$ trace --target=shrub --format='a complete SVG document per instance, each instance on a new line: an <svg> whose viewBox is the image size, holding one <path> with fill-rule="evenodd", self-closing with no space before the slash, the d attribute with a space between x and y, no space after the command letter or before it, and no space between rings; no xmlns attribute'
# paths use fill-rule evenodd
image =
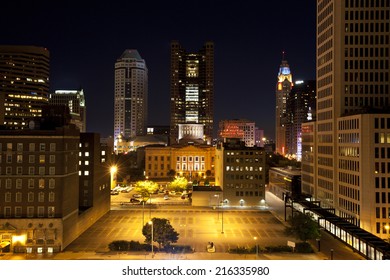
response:
<svg viewBox="0 0 390 280"><path fill-rule="evenodd" d="M310 244L306 242L298 242L300 243L296 243L295 251L301 253L313 253L314 251Z"/></svg>

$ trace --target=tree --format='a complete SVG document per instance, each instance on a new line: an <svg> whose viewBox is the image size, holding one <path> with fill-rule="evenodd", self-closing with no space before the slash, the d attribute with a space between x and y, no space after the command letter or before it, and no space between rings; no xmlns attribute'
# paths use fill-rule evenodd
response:
<svg viewBox="0 0 390 280"><path fill-rule="evenodd" d="M168 190L172 191L181 192L186 189L188 184L188 180L184 177L177 177L171 182L167 185Z"/></svg>
<svg viewBox="0 0 390 280"><path fill-rule="evenodd" d="M291 225L292 226L286 229L286 233L290 235L294 235L298 238L304 242L305 242L310 239L315 239L320 237L320 233L319 226L317 222L313 220L313 218L312 214L306 213L306 214L299 212L292 216L289 221Z"/></svg>
<svg viewBox="0 0 390 280"><path fill-rule="evenodd" d="M150 198L151 194L156 192L159 188L158 184L152 181L145 180L147 181L137 181L135 184L135 188L134 188L137 193L141 194L143 198Z"/></svg>
<svg viewBox="0 0 390 280"><path fill-rule="evenodd" d="M152 219L153 227L153 241L158 243L159 244L159 248L168 246L172 243L176 243L178 240L179 233L176 232L170 223L168 219L160 218L154 218ZM143 228L142 232L145 237L145 242L147 243L151 243L152 234L151 233L152 225L148 223L146 223Z"/></svg>

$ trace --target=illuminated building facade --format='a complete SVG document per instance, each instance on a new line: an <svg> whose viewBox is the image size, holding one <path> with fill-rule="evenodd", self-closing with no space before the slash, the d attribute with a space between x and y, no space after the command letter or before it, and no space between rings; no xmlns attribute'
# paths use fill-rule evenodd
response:
<svg viewBox="0 0 390 280"><path fill-rule="evenodd" d="M233 120L224 120L220 121L219 126L219 137L222 139L233 138L237 138L245 142L246 147L252 147L256 145L256 131L255 122L243 119L235 119Z"/></svg>
<svg viewBox="0 0 390 280"><path fill-rule="evenodd" d="M265 206L265 179L266 155L264 148L256 147L246 147L244 142L236 138L231 138L222 143L217 144L216 152L215 185L223 187L223 200L226 205L235 206Z"/></svg>
<svg viewBox="0 0 390 280"><path fill-rule="evenodd" d="M46 48L33 46L23 46L1 45L0 48L0 124L9 129L20 129L27 128L30 120L36 117L40 117L42 112L42 106L48 104L49 85L50 57L49 51Z"/></svg>
<svg viewBox="0 0 390 280"><path fill-rule="evenodd" d="M316 84L315 80L310 80L308 81L296 81L290 92L287 96L286 113L286 138L287 156L295 159L301 162L302 152L302 138L301 125L305 122L314 120L316 116L315 114L316 106Z"/></svg>
<svg viewBox="0 0 390 280"><path fill-rule="evenodd" d="M389 66L390 56L390 1L317 0L317 115L316 126L313 130L315 140L303 145L307 151L312 150L315 154L314 163L309 162L305 167L313 167L312 176L307 172L302 178L303 187L311 186L311 182L306 180L314 179L313 195L315 200L321 201L321 206L334 208L337 215L350 221L361 228L384 239L389 235L386 226L390 224L390 78Z"/></svg>
<svg viewBox="0 0 390 280"><path fill-rule="evenodd" d="M50 93L49 104L54 105L66 105L69 109L70 114L71 118L71 123L74 123L80 130L80 132L86 132L86 108L84 92L81 88L81 90L57 90L53 93Z"/></svg>
<svg viewBox="0 0 390 280"><path fill-rule="evenodd" d="M105 155L100 147L100 137L96 133L81 134L74 124L48 129L0 130L0 244L8 244L3 250L21 253L49 253L62 251L84 231L110 210L110 179Z"/></svg>
<svg viewBox="0 0 390 280"><path fill-rule="evenodd" d="M283 59L281 64L279 68L278 76L278 80L276 86L276 101L275 118L275 141L276 143L275 152L284 155L287 153L286 140L286 126L287 120L286 107L286 103L288 95L293 87L292 76L289 65L288 65L287 61Z"/></svg>
<svg viewBox="0 0 390 280"><path fill-rule="evenodd" d="M148 70L145 61L140 55L137 50L131 49L127 49L123 53L117 60L115 64L115 84L114 107L114 133L115 145L118 138L120 136L125 139L146 134L147 123L148 82Z"/></svg>
<svg viewBox="0 0 390 280"><path fill-rule="evenodd" d="M189 53L176 41L171 42L171 89L170 112L170 144L178 143L178 125L190 123L197 124L203 124L205 137L211 141L213 133L214 107L214 44L211 42L206 42L203 48L196 53Z"/></svg>
<svg viewBox="0 0 390 280"><path fill-rule="evenodd" d="M185 177L189 180L194 181L201 181L206 179L208 174L213 178L215 169L214 163L215 155L215 147L208 145L173 145L166 147L145 147L145 173L148 179L167 179L172 176L168 174L173 170L176 175Z"/></svg>

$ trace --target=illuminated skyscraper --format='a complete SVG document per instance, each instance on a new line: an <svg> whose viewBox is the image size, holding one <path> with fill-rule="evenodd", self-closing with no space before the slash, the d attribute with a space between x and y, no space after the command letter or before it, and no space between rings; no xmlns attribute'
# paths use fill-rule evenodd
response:
<svg viewBox="0 0 390 280"><path fill-rule="evenodd" d="M114 110L114 135L115 143L120 138L128 139L135 136L146 135L147 119L148 82L148 71L144 58L143 60L137 50L131 49L127 49L123 53L117 60L115 64L115 87Z"/></svg>
<svg viewBox="0 0 390 280"><path fill-rule="evenodd" d="M307 166L302 182L302 189L308 192L325 207L334 208L337 215L382 238L388 238L388 232L385 226L390 224L390 70L390 2L369 0L358 1L348 0L317 0L317 122L305 126L307 142L303 146L302 166Z"/></svg>
<svg viewBox="0 0 390 280"><path fill-rule="evenodd" d="M214 111L213 107L214 95L214 44L211 42L206 42L202 50L196 53L190 53L185 51L177 41L171 42L171 90L170 113L170 141L172 144L178 142L178 134L179 124L203 124L205 137L210 140L213 135L213 120Z"/></svg>
<svg viewBox="0 0 390 280"><path fill-rule="evenodd" d="M307 81L296 81L293 88L287 96L286 113L287 117L286 121L286 139L287 155L300 161L302 153L302 144L301 125L305 122L314 120L316 107L316 84L315 80L311 80Z"/></svg>
<svg viewBox="0 0 390 280"><path fill-rule="evenodd" d="M292 76L289 65L288 65L287 61L283 59L281 64L279 68L278 76L278 80L276 86L276 94L275 127L275 131L276 153L283 155L287 154L286 141L286 124L287 120L286 109L286 103L287 97L293 87Z"/></svg>
<svg viewBox="0 0 390 280"><path fill-rule="evenodd" d="M49 52L46 48L33 46L18 46L4 45L0 47L0 125L3 125L9 129L20 129L27 128L30 121L36 117L40 117L42 113L42 106L48 104L49 84Z"/></svg>

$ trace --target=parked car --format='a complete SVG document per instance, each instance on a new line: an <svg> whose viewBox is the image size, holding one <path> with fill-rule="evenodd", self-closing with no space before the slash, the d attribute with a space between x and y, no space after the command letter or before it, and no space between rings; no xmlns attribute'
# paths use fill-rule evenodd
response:
<svg viewBox="0 0 390 280"><path fill-rule="evenodd" d="M111 190L111 195L118 195L119 193L119 191L115 190Z"/></svg>
<svg viewBox="0 0 390 280"><path fill-rule="evenodd" d="M164 200L169 200L169 196L167 195L165 195L164 198Z"/></svg>
<svg viewBox="0 0 390 280"><path fill-rule="evenodd" d="M139 200L135 198L131 198L130 201L130 203L140 203L140 200Z"/></svg>
<svg viewBox="0 0 390 280"><path fill-rule="evenodd" d="M135 198L140 198L143 196L140 194L133 194L132 197Z"/></svg>

